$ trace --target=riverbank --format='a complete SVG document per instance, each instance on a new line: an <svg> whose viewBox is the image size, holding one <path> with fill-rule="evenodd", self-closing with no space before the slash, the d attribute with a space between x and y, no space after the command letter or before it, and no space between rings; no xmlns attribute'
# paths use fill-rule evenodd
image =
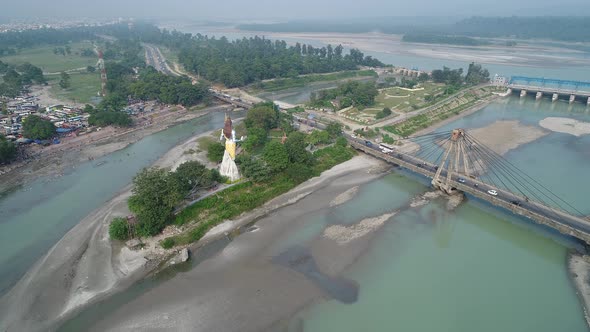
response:
<svg viewBox="0 0 590 332"><path fill-rule="evenodd" d="M33 157L24 161L7 165L0 169L0 193L16 186L23 185L40 177L47 176L61 176L65 170L83 162L96 159L121 149L148 136L180 123L202 116L210 112L227 110L227 105L210 107L199 111L190 111L186 109L182 109L175 111L168 111L155 117L153 120L141 123L131 128L117 128L110 126L85 135L64 139L62 143L43 148L30 147Z"/></svg>
<svg viewBox="0 0 590 332"><path fill-rule="evenodd" d="M175 252L175 250L164 251L157 243L157 239L150 242L145 250L137 252L111 245L108 235L108 225L114 216L124 216L129 213L126 202L130 194L131 187L127 187L114 198L85 218L59 241L46 256L34 265L9 293L0 300L0 319L3 328L23 330L43 330L51 327L58 321L67 317L81 308L130 285L135 281L147 275ZM299 192L305 188L312 192L317 185L329 179L347 174L353 170L371 165L364 157L357 157L352 161L346 162L299 186L295 191ZM286 200L281 196L228 224L230 228L240 227L282 206L293 204L307 195L297 194L293 197L290 191ZM183 155L199 137L212 134L209 132L190 139L179 145L158 160L155 164L161 167L174 167L179 155ZM226 236L214 228L210 234L193 246L199 247L217 237ZM219 225L223 228L228 225Z"/></svg>
<svg viewBox="0 0 590 332"><path fill-rule="evenodd" d="M572 250L567 254L567 265L568 273L573 283L583 308L586 321L590 328L590 318L589 314L590 306L590 256L576 252Z"/></svg>
<svg viewBox="0 0 590 332"><path fill-rule="evenodd" d="M176 252L162 249L154 238L146 242L146 249L139 251L132 251L118 243L112 243L108 234L108 226L113 218L127 216L130 212L127 205L127 200L131 194L131 185L128 185L104 205L87 216L75 226L42 258L27 272L11 290L0 299L0 330L13 330L42 331L53 328L57 322L88 304L101 299L118 290L126 288L158 267L161 263ZM177 156L182 154L191 147L196 148L193 143L200 137L212 134L208 132L189 139L173 148L154 163L160 167L173 167L178 160Z"/></svg>

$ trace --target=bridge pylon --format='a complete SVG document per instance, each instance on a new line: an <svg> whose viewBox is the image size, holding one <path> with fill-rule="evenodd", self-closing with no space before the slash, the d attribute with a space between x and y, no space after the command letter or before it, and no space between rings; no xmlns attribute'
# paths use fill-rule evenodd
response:
<svg viewBox="0 0 590 332"><path fill-rule="evenodd" d="M462 173L466 176L470 176L469 163L469 159L466 153L466 146L465 133L463 129L455 129L451 132L451 136L445 151L444 156L433 178L431 183L435 188L439 189L448 194L455 194L459 192L452 185L451 181ZM445 176L443 176L443 171L445 171Z"/></svg>

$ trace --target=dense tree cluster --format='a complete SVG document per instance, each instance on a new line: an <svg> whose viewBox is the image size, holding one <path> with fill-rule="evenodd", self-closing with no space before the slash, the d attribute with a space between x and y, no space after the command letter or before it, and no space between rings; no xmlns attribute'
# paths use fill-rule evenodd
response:
<svg viewBox="0 0 590 332"><path fill-rule="evenodd" d="M28 138L35 139L40 139L42 140L52 138L56 132L56 128L52 122L50 121L35 115L29 115L23 122L23 135Z"/></svg>
<svg viewBox="0 0 590 332"><path fill-rule="evenodd" d="M365 55L357 49L352 49L349 54L343 54L343 47L339 45L335 47L330 45L320 48L316 48L311 45L298 44L288 47L285 41L273 41L259 37L230 41L225 38L216 39L198 35L188 45L181 49L179 56L180 62L188 69L212 81L221 82L229 87L241 86L258 81L271 78L292 77L302 74L321 73L357 69L359 65L376 66L382 66L382 62Z"/></svg>
<svg viewBox="0 0 590 332"><path fill-rule="evenodd" d="M340 109L352 106L359 108L363 108L374 104L375 98L379 93L374 82L366 82L350 81L340 85L334 89L321 90L316 93L312 93L310 97L310 105L318 107L332 107L332 101L338 101Z"/></svg>
<svg viewBox="0 0 590 332"><path fill-rule="evenodd" d="M432 80L437 83L444 83L450 85L459 85L463 83L463 69L461 68L455 69L451 69L445 66L441 69L433 70L431 74Z"/></svg>
<svg viewBox="0 0 590 332"><path fill-rule="evenodd" d="M4 136L0 135L0 164L8 163L14 159L16 157L17 151L15 144L10 141L7 140Z"/></svg>
<svg viewBox="0 0 590 332"><path fill-rule="evenodd" d="M189 194L211 186L216 182L223 180L216 170L210 170L196 161L182 163L173 173L159 168L147 168L138 173L133 180L133 193L128 202L130 210L134 213L138 221L136 232L138 236L152 236L158 234L172 219L174 210L185 198Z"/></svg>
<svg viewBox="0 0 590 332"><path fill-rule="evenodd" d="M17 52L18 49L43 45L64 45L73 42L85 40L94 40L97 38L95 34L101 28L97 27L75 27L77 28L59 29L53 29L49 28L32 30L14 31L6 32L0 34L0 50L14 50L13 54Z"/></svg>
<svg viewBox="0 0 590 332"><path fill-rule="evenodd" d="M481 67L481 65L472 62L469 66L467 74L465 78L465 82L470 85L476 85L482 83L488 82L490 79L490 75L488 70Z"/></svg>
<svg viewBox="0 0 590 332"><path fill-rule="evenodd" d="M0 61L0 74L3 75L0 85L0 96L15 97L23 90L24 86L32 84L45 84L46 80L41 69L29 63L21 64L17 66L13 66Z"/></svg>
<svg viewBox="0 0 590 332"><path fill-rule="evenodd" d="M129 94L135 99L146 100L156 100L168 104L180 104L184 106L191 106L207 100L209 96L208 86L201 83L193 85L189 78L183 77L168 76L159 72L152 67L148 67L141 71L138 79L129 84L128 90Z"/></svg>

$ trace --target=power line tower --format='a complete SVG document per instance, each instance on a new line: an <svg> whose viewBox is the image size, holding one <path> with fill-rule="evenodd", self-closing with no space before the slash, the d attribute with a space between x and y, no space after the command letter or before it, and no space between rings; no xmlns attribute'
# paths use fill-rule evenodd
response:
<svg viewBox="0 0 590 332"><path fill-rule="evenodd" d="M103 57L103 54L102 50L98 50L98 55L99 59L97 63L97 67L100 71L101 81L101 96L105 97L106 95L106 88L107 78L106 69Z"/></svg>
<svg viewBox="0 0 590 332"><path fill-rule="evenodd" d="M466 153L465 133L463 129L456 129L452 131L450 139L443 158L432 180L432 185L448 194L452 194L457 192L455 188L454 189L451 183L453 175L458 175L461 168L463 171L465 176L470 176L469 161L469 157ZM441 176L442 172L446 169L446 177Z"/></svg>

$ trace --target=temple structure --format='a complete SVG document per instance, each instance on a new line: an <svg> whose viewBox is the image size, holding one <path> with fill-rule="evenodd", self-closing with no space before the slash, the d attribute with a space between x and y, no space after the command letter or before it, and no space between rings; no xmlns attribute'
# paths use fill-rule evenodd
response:
<svg viewBox="0 0 590 332"><path fill-rule="evenodd" d="M223 128L221 132L220 139L221 140L225 139L225 150L222 162L220 166L220 174L229 178L232 182L240 179L239 171L235 163L236 149L236 144L237 140L235 136L235 131L232 126L232 121L230 117L226 114Z"/></svg>

